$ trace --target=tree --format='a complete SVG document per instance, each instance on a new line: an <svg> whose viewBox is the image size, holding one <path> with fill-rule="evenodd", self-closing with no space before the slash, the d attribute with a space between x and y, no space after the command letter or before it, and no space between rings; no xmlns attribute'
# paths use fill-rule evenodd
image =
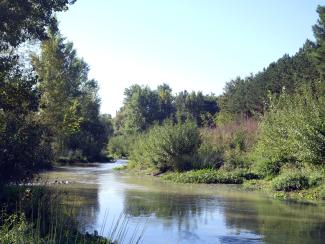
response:
<svg viewBox="0 0 325 244"><path fill-rule="evenodd" d="M108 132L107 125L100 120L100 101L98 97L98 86L97 81L88 79L88 66L82 59L78 58L72 43L65 43L64 40L58 32L50 31L48 39L42 42L40 55L34 55L32 60L34 68L40 80L39 88L41 93L40 106L40 117L45 126L50 130L49 136L52 143L54 152L57 157L84 158L94 160L100 156L101 151L106 145L108 138Z"/></svg>
<svg viewBox="0 0 325 244"><path fill-rule="evenodd" d="M134 85L129 88L125 89L125 97L124 101L125 111L125 121L123 125L124 126L123 130L127 133L141 132L145 130L156 121L159 119L159 99L158 95L156 91L152 91L149 87L142 87L138 85Z"/></svg>
<svg viewBox="0 0 325 244"><path fill-rule="evenodd" d="M160 123L164 121L166 119L170 117L171 117L175 110L173 105L174 99L174 98L172 94L172 90L169 85L164 83L164 84L158 86L157 89L158 96L159 102L159 112L158 119Z"/></svg>
<svg viewBox="0 0 325 244"><path fill-rule="evenodd" d="M15 1L7 0L0 1L0 115L0 186L5 183L12 182L18 182L22 180L31 178L36 171L49 164L51 157L51 153L48 142L45 136L47 129L40 122L38 117L39 99L38 81L34 74L30 69L26 69L21 61L17 52L18 46L27 41L37 41L47 39L46 28L51 27L56 27L56 21L54 17L54 12L66 10L69 3L73 3L75 1L63 0L19 0Z"/></svg>
<svg viewBox="0 0 325 244"><path fill-rule="evenodd" d="M40 116L43 123L50 129L52 138L55 143L55 151L57 155L62 154L65 148L66 139L75 133L79 131L82 120L80 112L80 101L77 99L80 94L79 86L87 81L88 66L81 60L76 57L76 53L71 43L65 44L63 38L57 33L51 31L48 39L42 42L41 49L41 54L38 56L34 55L32 60L34 68L41 82L39 88L41 93L40 106Z"/></svg>
<svg viewBox="0 0 325 244"><path fill-rule="evenodd" d="M37 80L32 76L23 74L19 67L16 68L2 80L1 94L0 99L0 172L0 186L5 183L10 182L18 182L21 180L31 178L34 172L46 166L48 166L51 154L48 143L44 137L46 130L39 122L37 118L38 104L38 92L35 86Z"/></svg>
<svg viewBox="0 0 325 244"><path fill-rule="evenodd" d="M315 44L308 40L307 40L301 49L294 56L284 55L283 57L272 63L264 70L254 75L253 74L243 79L239 77L227 83L223 95L219 97L221 111L224 112L235 115L234 117L242 116L247 117L251 117L257 115L262 115L268 107L268 93L280 95L284 87L287 93L292 94L302 85L307 84L312 87L318 86L316 83L320 76L318 71L309 54L315 50Z"/></svg>
<svg viewBox="0 0 325 244"><path fill-rule="evenodd" d="M14 65L14 61L18 59L18 55L14 55L15 49L21 44L30 40L43 40L47 38L46 29L49 27L57 29L57 21L54 15L54 12L64 11L68 9L68 4L73 4L76 0L17 0L13 1L9 0L2 0L0 4L0 73L10 69Z"/></svg>
<svg viewBox="0 0 325 244"><path fill-rule="evenodd" d="M322 79L325 79L325 6L318 6L317 11L319 15L319 18L317 24L313 26L314 35L316 39L316 49L313 53L313 57L317 67L322 77Z"/></svg>
<svg viewBox="0 0 325 244"><path fill-rule="evenodd" d="M204 125L211 126L211 122L212 124L214 115L218 112L219 108L217 102L217 98L213 95L203 95L202 92L193 92L189 93L185 90L177 94L175 98L175 104L176 116L179 121L184 121L189 118L194 120L200 127Z"/></svg>

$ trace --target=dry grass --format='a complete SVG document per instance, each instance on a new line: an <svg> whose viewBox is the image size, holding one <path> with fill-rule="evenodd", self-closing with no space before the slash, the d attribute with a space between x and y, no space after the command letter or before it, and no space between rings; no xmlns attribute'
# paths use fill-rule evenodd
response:
<svg viewBox="0 0 325 244"><path fill-rule="evenodd" d="M222 126L218 126L215 128L207 128L201 129L201 134L203 138L209 138L213 144L218 145L230 145L234 141L235 137L241 134L244 136L244 140L246 149L251 149L256 142L258 133L258 122L253 119L246 119L239 121L230 123Z"/></svg>

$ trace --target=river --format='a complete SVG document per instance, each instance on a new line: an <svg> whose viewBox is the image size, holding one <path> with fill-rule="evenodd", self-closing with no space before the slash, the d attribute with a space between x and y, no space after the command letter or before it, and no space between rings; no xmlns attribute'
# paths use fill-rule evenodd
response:
<svg viewBox="0 0 325 244"><path fill-rule="evenodd" d="M155 243L250 243L325 243L325 206L276 200L260 193L243 191L239 186L225 185L206 185L176 184L164 182L154 177L132 176L112 169L127 162L120 160L115 163L99 164L93 167L60 167L46 174L47 180L69 181L69 184L63 186L68 193L82 199L78 217L83 231L92 232L96 230L102 235L112 238L112 226L116 226L119 219L119 225L127 228L119 228L122 243L129 243L133 236L133 241L141 235L141 243Z"/></svg>

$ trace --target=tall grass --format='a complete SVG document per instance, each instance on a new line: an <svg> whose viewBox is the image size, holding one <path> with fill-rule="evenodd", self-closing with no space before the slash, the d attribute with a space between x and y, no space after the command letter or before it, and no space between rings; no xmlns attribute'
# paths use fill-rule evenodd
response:
<svg viewBox="0 0 325 244"><path fill-rule="evenodd" d="M119 218L111 227L111 232L108 238L101 237L96 230L93 234L81 232L82 227L78 221L78 205L72 201L73 197L67 195L61 190L50 190L43 187L38 187L26 188L20 187L12 189L6 191L6 197L2 194L2 202L3 207L0 218L0 243L8 243L16 244L25 243L29 244L58 243L98 243L102 244L119 243L138 243L141 239L143 234L140 228L136 229L129 240L125 240L126 234L129 230L128 219L125 215L121 214ZM99 234L103 234L106 222L106 217ZM68 205L63 203L70 200ZM7 201L3 201L5 197Z"/></svg>
<svg viewBox="0 0 325 244"><path fill-rule="evenodd" d="M198 164L197 168L218 168L223 167L230 170L233 169L247 167L249 162L248 161L247 155L252 149L256 142L258 131L258 121L251 119L247 119L239 121L233 122L211 129L209 128L201 129L202 144L199 150Z"/></svg>

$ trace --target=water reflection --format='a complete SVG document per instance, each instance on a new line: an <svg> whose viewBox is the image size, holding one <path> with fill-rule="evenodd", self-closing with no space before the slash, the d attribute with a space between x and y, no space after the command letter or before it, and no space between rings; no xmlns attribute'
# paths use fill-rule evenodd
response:
<svg viewBox="0 0 325 244"><path fill-rule="evenodd" d="M86 230L90 231L97 230L102 234L109 236L112 224L117 219L121 212L125 213L129 218L127 236L131 236L134 230L141 224L148 222L142 243L257 243L324 243L322 239L325 232L325 206L318 206L281 201L270 199L255 193L239 191L237 187L229 186L183 185L165 183L151 177L144 177L128 176L122 173L110 170L116 165L107 164L92 168L84 168L80 171L70 168L65 170L72 175L77 183L70 186L70 191L85 199L80 210L80 217L86 225Z"/></svg>
<svg viewBox="0 0 325 244"><path fill-rule="evenodd" d="M227 227L239 229L245 228L264 236L264 241L267 243L324 243L325 223L325 210L324 206L316 206L309 204L301 204L267 199L263 198L254 201L243 202L237 201L233 201L225 206L225 217Z"/></svg>

